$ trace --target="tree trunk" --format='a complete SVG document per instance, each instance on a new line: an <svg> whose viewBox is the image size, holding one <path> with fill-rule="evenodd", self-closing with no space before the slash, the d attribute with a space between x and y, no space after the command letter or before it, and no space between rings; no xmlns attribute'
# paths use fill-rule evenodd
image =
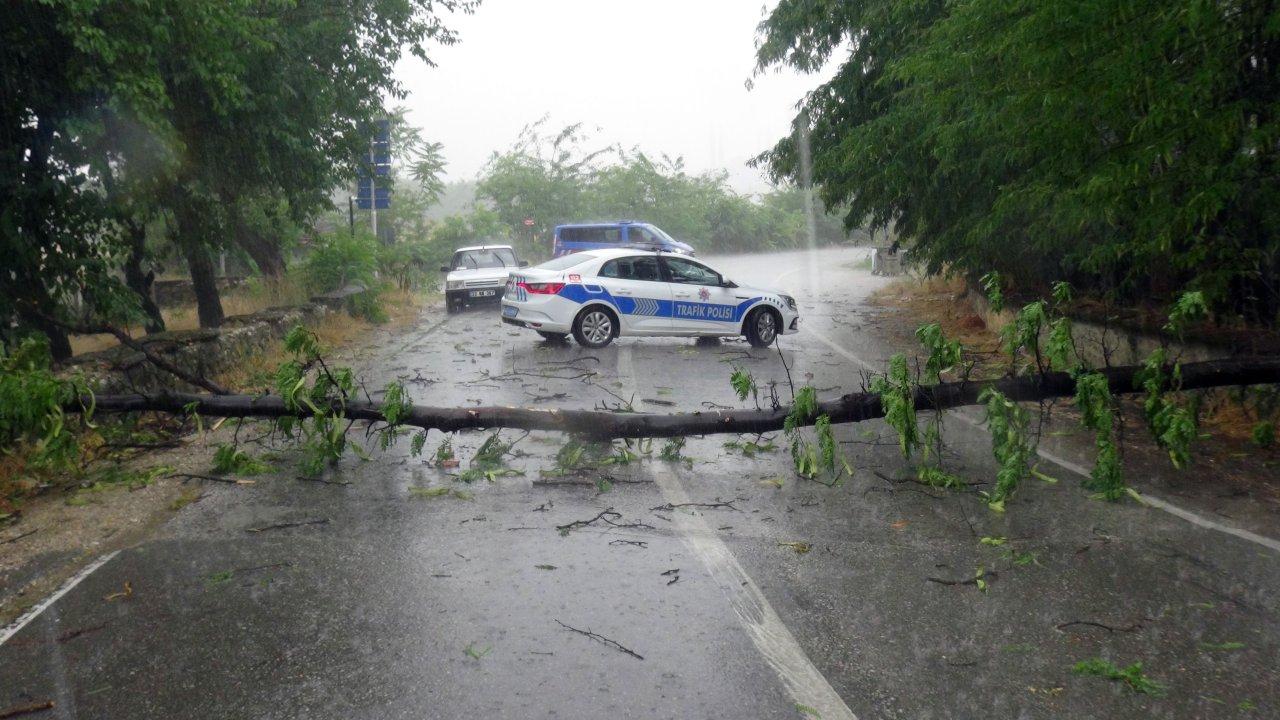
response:
<svg viewBox="0 0 1280 720"><path fill-rule="evenodd" d="M236 225L235 240L237 245L249 255L264 277L272 281L280 281L283 277L287 267L279 245L271 239L264 236L245 221L238 211L236 211L234 221Z"/></svg>
<svg viewBox="0 0 1280 720"><path fill-rule="evenodd" d="M403 425L447 432L473 428L511 428L568 432L598 439L771 432L782 429L790 408L785 406L775 410L738 410L667 414L620 413L586 410L535 409L511 407L448 408L413 406ZM291 411L280 396L232 395L204 395L169 393L156 396L119 395L83 399L101 412L156 411L174 413L194 412L210 417L259 417L310 416L311 410ZM945 409L979 404L978 399L985 387L993 387L1015 401L1033 401L1074 395L1076 383L1069 373L1054 372L1039 376L1007 378L990 382L951 382L917 388L914 404L917 410ZM1280 383L1280 357L1181 364L1182 389ZM827 415L833 423L856 422L885 417L879 394L853 393L819 403L817 411L800 424L812 425L819 415ZM1134 379L1141 366L1125 366L1099 371L1107 378L1112 394L1141 392ZM385 422L379 403L356 401L346 403L343 412L348 419L375 422ZM65 409L76 412L76 402Z"/></svg>
<svg viewBox="0 0 1280 720"><path fill-rule="evenodd" d="M147 317L144 328L148 334L165 331L165 324L160 309L154 300L153 287L155 277L154 272L144 272L142 266L145 256L145 226L137 222L130 222L128 228L130 239L130 251L123 268L127 286L133 290L139 298L141 307Z"/></svg>
<svg viewBox="0 0 1280 720"><path fill-rule="evenodd" d="M190 206L191 198L182 192L176 194L174 211L177 235L174 242L182 251L187 263L196 298L199 323L203 328L217 328L223 323L225 316L221 303L215 268L208 248L203 241L204 236L202 219L197 217L195 209Z"/></svg>
<svg viewBox="0 0 1280 720"><path fill-rule="evenodd" d="M197 241L183 241L182 246L189 268L197 303L198 318L200 326L206 328L215 328L220 326L225 318L221 303L215 270L208 249Z"/></svg>
<svg viewBox="0 0 1280 720"><path fill-rule="evenodd" d="M31 327L46 335L48 339L52 358L56 363L70 358L73 354L67 331L62 327L51 321L49 317L20 311L19 314L23 324Z"/></svg>

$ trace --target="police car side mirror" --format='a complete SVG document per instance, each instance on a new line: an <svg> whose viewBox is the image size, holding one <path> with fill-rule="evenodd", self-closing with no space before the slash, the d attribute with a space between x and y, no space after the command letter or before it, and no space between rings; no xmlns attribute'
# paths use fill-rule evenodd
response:
<svg viewBox="0 0 1280 720"><path fill-rule="evenodd" d="M444 265L440 266L440 272L441 272L445 273L450 272L451 268L447 265Z"/></svg>
<svg viewBox="0 0 1280 720"><path fill-rule="evenodd" d="M720 285L723 287L733 289L731 288L736 288L739 286L734 282L725 278Z"/></svg>
<svg viewBox="0 0 1280 720"><path fill-rule="evenodd" d="M528 267L529 267L529 262L526 260L523 260L519 261L519 267L523 268Z"/></svg>

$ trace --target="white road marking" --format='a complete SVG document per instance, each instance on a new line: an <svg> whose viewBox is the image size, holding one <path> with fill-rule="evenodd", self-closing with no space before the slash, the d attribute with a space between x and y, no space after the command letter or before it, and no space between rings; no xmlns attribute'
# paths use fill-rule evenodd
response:
<svg viewBox="0 0 1280 720"><path fill-rule="evenodd" d="M855 715L814 665L753 580L742 567L722 539L708 527L700 516L673 512L673 520L684 542L703 562L712 578L725 594L755 647L777 674L794 702L815 709L823 720L857 720ZM678 475L645 465L667 503L678 504L690 502ZM622 394L630 396L637 392L630 346L619 348L618 375L624 385Z"/></svg>
<svg viewBox="0 0 1280 720"><path fill-rule="evenodd" d="M1143 503L1160 509L1198 526L1232 535L1280 552L1280 541L1257 534L1247 530L1225 525L1201 516L1172 504L1160 498L1143 492L1139 497ZM1044 458L1083 477L1087 477L1091 474L1089 469L1048 451L1038 453Z"/></svg>
<svg viewBox="0 0 1280 720"><path fill-rule="evenodd" d="M1163 511L1200 527L1224 533L1268 548L1274 551L1280 552L1280 541L1254 533L1244 529L1223 524L1194 513L1148 493L1142 493L1141 497L1144 504ZM866 369L877 373L881 370L841 346L823 334L802 325L802 331L822 342L842 356ZM1090 469L1037 446L1037 453L1040 457L1082 477L1090 477ZM962 412L954 412L950 414L971 426L980 427L982 422Z"/></svg>
<svg viewBox="0 0 1280 720"><path fill-rule="evenodd" d="M81 570L61 585L54 593L19 617L10 624L0 631L0 645L2 645L15 635L44 611L65 595L91 574L115 557L121 551L117 550L100 557Z"/></svg>

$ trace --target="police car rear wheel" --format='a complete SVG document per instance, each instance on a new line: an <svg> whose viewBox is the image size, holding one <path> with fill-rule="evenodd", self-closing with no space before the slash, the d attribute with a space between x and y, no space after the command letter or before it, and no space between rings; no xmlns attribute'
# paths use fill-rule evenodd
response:
<svg viewBox="0 0 1280 720"><path fill-rule="evenodd" d="M611 342L615 333L615 320L609 312L597 307L588 309L579 314L574 323L573 330L574 337L579 344L591 348L602 348Z"/></svg>
<svg viewBox="0 0 1280 720"><path fill-rule="evenodd" d="M747 325L746 332L747 339L752 346L761 348L771 346L778 333L779 322L775 313L767 309L762 308L754 312Z"/></svg>

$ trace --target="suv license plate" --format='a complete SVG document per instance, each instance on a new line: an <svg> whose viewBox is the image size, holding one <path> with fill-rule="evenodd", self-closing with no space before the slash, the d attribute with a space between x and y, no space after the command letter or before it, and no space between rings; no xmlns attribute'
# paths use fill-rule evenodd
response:
<svg viewBox="0 0 1280 720"><path fill-rule="evenodd" d="M496 295L496 290L489 289L491 290L475 290L470 292L470 297L476 298L485 297L492 297Z"/></svg>
<svg viewBox="0 0 1280 720"><path fill-rule="evenodd" d="M513 306L505 306L502 311L504 316L510 318L515 317L518 313L518 308Z"/></svg>

